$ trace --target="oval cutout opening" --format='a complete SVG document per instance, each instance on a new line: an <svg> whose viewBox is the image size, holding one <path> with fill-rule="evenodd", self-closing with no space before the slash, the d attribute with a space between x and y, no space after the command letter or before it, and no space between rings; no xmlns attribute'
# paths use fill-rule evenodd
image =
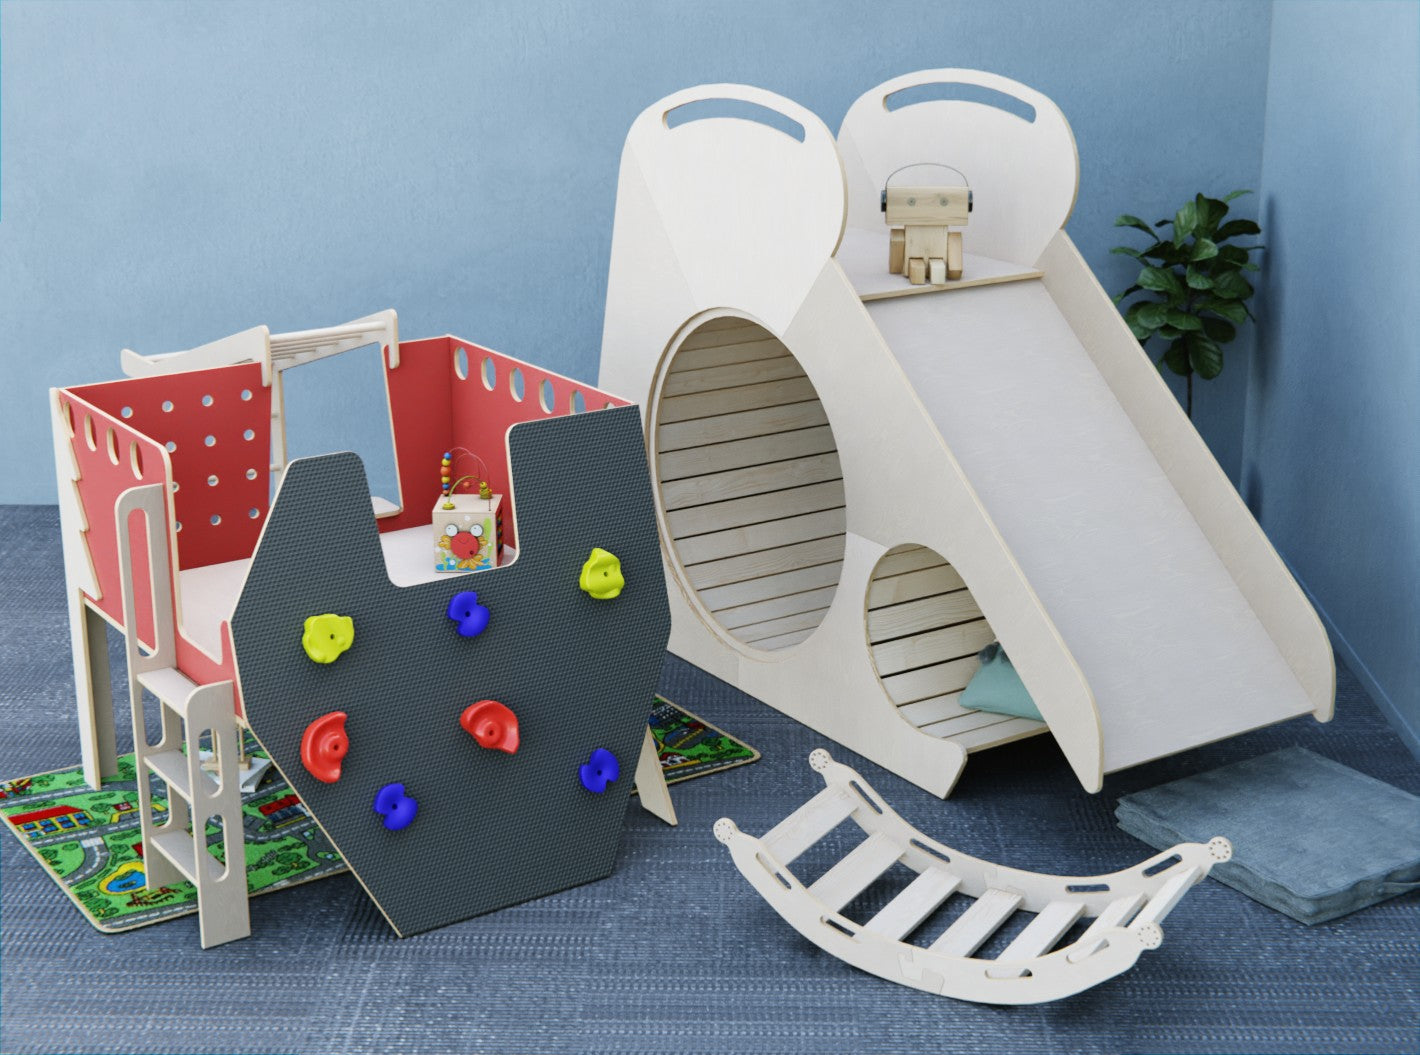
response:
<svg viewBox="0 0 1420 1055"><path fill-rule="evenodd" d="M496 388L497 376L495 363L491 358L486 357L482 360L481 369L481 378L484 386L488 391L492 391Z"/></svg>
<svg viewBox="0 0 1420 1055"><path fill-rule="evenodd" d="M952 102L970 102L990 106L1030 123L1035 123L1036 111L1032 105L1012 95L980 85L957 82L935 82L911 86L892 93L884 97L884 107L890 112L909 106L929 102L943 101Z"/></svg>
<svg viewBox="0 0 1420 1055"><path fill-rule="evenodd" d="M709 320L691 330L676 347L659 381L654 438L656 486L677 574L725 635L754 650L781 651L805 641L822 622L837 591L845 549L845 501L841 466L832 429L814 386L788 348L765 328L741 316Z"/></svg>
<svg viewBox="0 0 1420 1055"><path fill-rule="evenodd" d="M883 687L905 721L938 738L964 736L968 747L998 742L987 730L1004 722L1012 722L1013 736L1045 729L1021 728L1021 720L998 714L969 710L960 706L960 694L980 666L976 655L997 637L958 572L942 555L927 547L911 544L893 547L880 558L869 581L866 626L867 643L874 669Z"/></svg>
<svg viewBox="0 0 1420 1055"><path fill-rule="evenodd" d="M518 402L522 402L525 396L525 384L522 372L519 368L515 367L511 372L509 380L509 386L513 399Z"/></svg>
<svg viewBox="0 0 1420 1055"><path fill-rule="evenodd" d="M666 113L664 118L666 127L673 130L685 124L701 120L728 119L747 120L773 129L800 143L804 142L806 135L804 127L798 122L774 109L743 100L720 98L711 98L691 101L674 108Z"/></svg>
<svg viewBox="0 0 1420 1055"><path fill-rule="evenodd" d="M459 345L454 352L454 368L456 376L460 380L466 380L468 376L468 372L469 362L467 349Z"/></svg>

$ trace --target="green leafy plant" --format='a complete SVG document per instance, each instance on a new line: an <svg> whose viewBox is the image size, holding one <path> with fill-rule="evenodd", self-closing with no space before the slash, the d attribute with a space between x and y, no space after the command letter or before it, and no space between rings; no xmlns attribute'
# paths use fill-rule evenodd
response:
<svg viewBox="0 0 1420 1055"><path fill-rule="evenodd" d="M1157 363L1186 378L1186 410L1191 418L1194 374L1208 381L1221 373L1224 364L1223 347L1237 336L1237 327L1253 316L1246 303L1255 291L1243 273L1259 270L1249 255L1263 246L1234 244L1233 239L1261 234L1260 225L1249 219L1225 220L1231 201L1251 191L1237 190L1218 200L1199 194L1172 217L1159 220L1152 227L1135 215L1118 216L1114 226L1136 228L1154 240L1145 249L1117 245L1110 252L1133 257L1142 267L1134 283L1113 299L1118 305L1137 293L1139 297L1121 309L1133 334L1147 350L1152 339L1165 342Z"/></svg>

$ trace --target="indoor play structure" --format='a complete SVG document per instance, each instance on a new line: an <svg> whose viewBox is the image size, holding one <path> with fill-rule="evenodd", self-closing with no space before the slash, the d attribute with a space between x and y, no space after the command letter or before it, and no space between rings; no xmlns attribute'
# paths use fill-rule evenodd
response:
<svg viewBox="0 0 1420 1055"><path fill-rule="evenodd" d="M988 73L950 68L909 74L876 87L852 104L836 140L810 111L768 91L728 83L691 88L658 101L633 122L621 160L599 384L642 401L672 602L671 651L941 797L951 791L969 752L1050 731L1086 790L1099 791L1104 774L1302 714L1329 720L1335 691L1332 652L1315 613L1063 229L1075 201L1079 165L1072 131L1055 103L1024 85ZM969 176L970 236L960 279L922 282L894 273L890 209L898 170L931 161ZM958 700L990 642L1004 647L1045 722L965 709Z"/></svg>
<svg viewBox="0 0 1420 1055"><path fill-rule="evenodd" d="M803 936L853 966L901 984L955 998L993 1004L1032 1004L1067 997L1126 971L1143 952L1162 944L1162 921L1191 887L1205 878L1214 864L1230 860L1233 851L1227 838L1174 846L1131 869L1094 877L1056 877L995 865L941 845L912 827L883 801L860 775L819 748L810 755L810 764L827 786L759 839L742 832L724 817L715 824L715 836L729 848L737 868L773 908ZM866 837L807 887L789 870L793 862L849 818ZM861 925L843 914L850 902L900 863L916 875L879 910ZM909 942L911 935L953 897L972 900L927 947ZM1018 912L1032 917L993 958L975 956L996 933L1009 930ZM1084 918L1092 921L1073 942L1055 947Z"/></svg>
<svg viewBox="0 0 1420 1055"><path fill-rule="evenodd" d="M639 417L623 400L451 336L400 343L393 311L341 326L274 336L263 326L182 354L123 357L128 379L51 391L84 778L94 788L115 774L116 744L105 637L110 626L122 633L126 648L146 883L150 889L183 877L195 884L204 947L249 933L246 875L241 821L242 731L248 727L398 932L411 933L609 874L635 771L646 807L674 822L646 722L670 625ZM373 343L380 348L397 472L395 495L372 497L359 459L351 453L288 460L281 378L286 369ZM438 571L431 514L440 500L446 451L482 451L487 487L502 498L507 551L499 567L469 575ZM169 809L156 825L146 772L165 782ZM145 719L145 693L157 700L162 733L152 743ZM416 879L400 866L414 855L440 864Z"/></svg>

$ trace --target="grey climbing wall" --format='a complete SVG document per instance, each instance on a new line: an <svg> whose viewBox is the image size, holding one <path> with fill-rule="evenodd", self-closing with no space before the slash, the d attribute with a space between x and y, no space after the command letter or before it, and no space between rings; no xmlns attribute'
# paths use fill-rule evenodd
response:
<svg viewBox="0 0 1420 1055"><path fill-rule="evenodd" d="M399 934L413 934L609 875L671 624L639 412L629 407L515 425L508 435L520 551L513 565L406 588L393 587L387 577L362 465L354 454L329 455L292 462L276 497L231 623L242 696L250 727ZM300 763L300 743L308 722L330 711L346 711L349 746L337 784L317 782ZM463 708L483 698L499 699L517 714L522 742L516 755L481 747L458 723ZM310 661L300 643L305 618L327 612L351 616L355 625L354 646L329 666ZM598 602L578 589L578 575L593 545L620 558L627 585L617 599ZM403 831L388 831L372 808L376 792L390 782L400 782L419 804L416 819ZM488 628L476 638L462 638L444 613L453 594L473 589L492 614ZM600 746L620 761L621 778L600 795L583 789L578 768Z"/></svg>

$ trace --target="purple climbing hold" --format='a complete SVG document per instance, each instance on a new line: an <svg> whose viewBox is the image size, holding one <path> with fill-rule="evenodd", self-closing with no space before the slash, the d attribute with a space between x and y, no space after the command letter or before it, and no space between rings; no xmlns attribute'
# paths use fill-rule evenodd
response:
<svg viewBox="0 0 1420 1055"><path fill-rule="evenodd" d="M405 793L405 786L401 783L390 783L380 788L374 800L373 808L375 812L383 816L385 828L392 831L398 831L408 827L414 820L418 807L417 801Z"/></svg>
<svg viewBox="0 0 1420 1055"><path fill-rule="evenodd" d="M463 591L454 595L450 601L446 611L447 617L457 623L457 630L461 636L470 638L478 636L487 628L490 618L490 610L485 606L478 603L478 594L472 591Z"/></svg>
<svg viewBox="0 0 1420 1055"><path fill-rule="evenodd" d="M597 748L591 754L588 762L580 767L579 774L582 785L590 792L600 794L605 791L609 783L616 781L620 774L619 762L613 753L603 748Z"/></svg>

